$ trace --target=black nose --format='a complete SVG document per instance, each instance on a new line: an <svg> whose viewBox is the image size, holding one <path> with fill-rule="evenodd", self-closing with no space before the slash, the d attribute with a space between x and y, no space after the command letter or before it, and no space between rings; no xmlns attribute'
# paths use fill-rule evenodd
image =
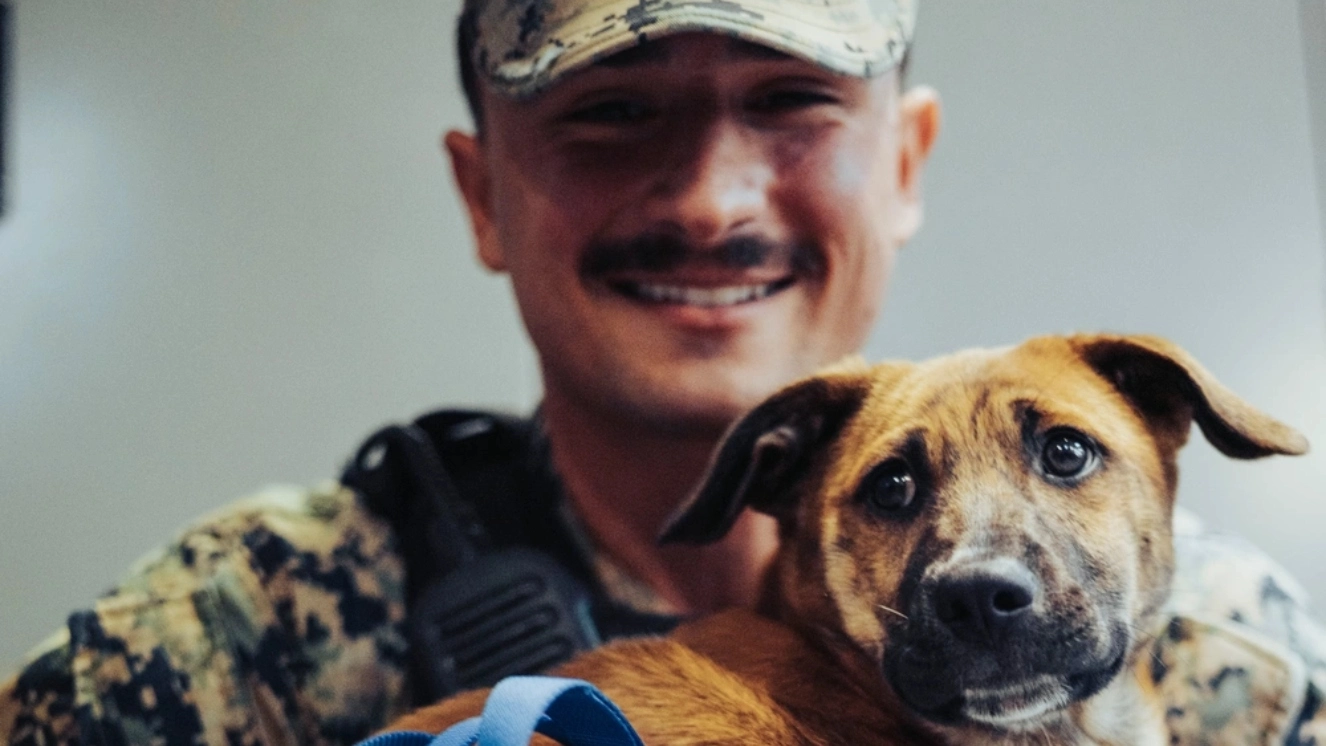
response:
<svg viewBox="0 0 1326 746"><path fill-rule="evenodd" d="M980 645L997 645L1011 634L1015 634L1020 622L1028 617L1037 599L1039 585L1029 570L1017 563L992 562L958 569L934 579L929 596L934 618L961 640Z"/></svg>

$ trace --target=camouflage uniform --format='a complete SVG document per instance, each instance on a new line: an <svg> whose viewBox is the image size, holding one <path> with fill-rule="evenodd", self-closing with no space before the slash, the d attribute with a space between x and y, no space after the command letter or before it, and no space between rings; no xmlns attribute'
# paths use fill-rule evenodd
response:
<svg viewBox="0 0 1326 746"><path fill-rule="evenodd" d="M1167 706L1166 718L1174 744L1326 744L1326 708L1322 708L1326 684L1326 631L1307 615L1307 595L1286 571L1255 547L1235 537L1206 532L1192 515L1180 510L1174 525L1178 566L1170 602L1171 619L1156 645L1151 668Z"/></svg>
<svg viewBox="0 0 1326 746"><path fill-rule="evenodd" d="M386 525L364 510L350 491L335 485L309 491L273 489L203 520L168 548L141 561L118 587L88 610L71 615L67 631L44 644L18 676L0 687L0 742L37 746L57 743L271 745L352 744L405 710L405 645L402 633L404 570Z"/></svg>
<svg viewBox="0 0 1326 746"><path fill-rule="evenodd" d="M39 746L55 744L214 744L218 746L353 744L407 710L404 570L388 526L363 508L353 491L334 484L311 490L273 489L203 520L166 549L141 561L118 587L89 610L71 615L67 631L45 643L17 676L0 686L0 744ZM1190 517L1179 516L1177 537L1180 560L1170 622L1157 643L1151 669L1167 704L1175 744L1326 744L1326 713L1320 708L1326 687L1326 635L1305 616L1303 595L1285 572L1248 544L1202 532ZM600 555L592 563L612 596L643 611L657 611L660 602L646 588Z"/></svg>

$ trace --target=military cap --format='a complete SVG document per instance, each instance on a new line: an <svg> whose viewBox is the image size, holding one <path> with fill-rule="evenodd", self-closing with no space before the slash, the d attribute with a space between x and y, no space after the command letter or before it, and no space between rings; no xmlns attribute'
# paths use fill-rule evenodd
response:
<svg viewBox="0 0 1326 746"><path fill-rule="evenodd" d="M684 32L713 32L755 43L816 63L836 73L871 78L895 67L903 57L914 30L916 0L466 0L462 23L468 24L475 70L498 91L517 97L536 93L566 74L649 40Z"/></svg>

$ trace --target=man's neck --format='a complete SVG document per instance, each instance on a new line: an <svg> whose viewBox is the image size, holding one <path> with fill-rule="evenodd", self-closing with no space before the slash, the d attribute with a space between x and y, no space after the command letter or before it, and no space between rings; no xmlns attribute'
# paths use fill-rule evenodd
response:
<svg viewBox="0 0 1326 746"><path fill-rule="evenodd" d="M681 435L646 431L645 427L609 422L549 397L542 410L554 464L574 509L598 546L627 571L648 585L680 613L699 613L732 606L754 606L764 572L778 543L773 519L747 511L723 540L707 546L659 546L655 540L664 523L698 483L720 435Z"/></svg>

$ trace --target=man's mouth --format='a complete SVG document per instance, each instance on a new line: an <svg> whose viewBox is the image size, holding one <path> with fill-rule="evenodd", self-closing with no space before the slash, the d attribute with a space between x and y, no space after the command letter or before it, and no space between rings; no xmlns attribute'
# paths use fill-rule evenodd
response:
<svg viewBox="0 0 1326 746"><path fill-rule="evenodd" d="M795 277L787 277L775 281L763 283L750 283L709 286L651 282L621 281L610 282L609 286L617 292L634 300L650 303L684 305L705 308L722 308L758 301L776 294L795 284Z"/></svg>

